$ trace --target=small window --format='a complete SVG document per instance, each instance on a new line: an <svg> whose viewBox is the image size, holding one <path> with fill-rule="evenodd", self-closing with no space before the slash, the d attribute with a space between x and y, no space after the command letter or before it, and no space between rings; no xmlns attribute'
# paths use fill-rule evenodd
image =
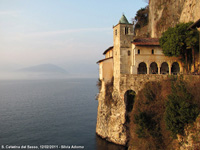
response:
<svg viewBox="0 0 200 150"><path fill-rule="evenodd" d="M140 54L140 49L138 49L138 54Z"/></svg>
<svg viewBox="0 0 200 150"><path fill-rule="evenodd" d="M128 29L129 31L128 27L125 27L125 35L129 34L128 33Z"/></svg>
<svg viewBox="0 0 200 150"><path fill-rule="evenodd" d="M132 55L131 54L130 49L128 52L128 56Z"/></svg>
<svg viewBox="0 0 200 150"><path fill-rule="evenodd" d="M154 49L152 49L152 54L154 54Z"/></svg>
<svg viewBox="0 0 200 150"><path fill-rule="evenodd" d="M117 28L115 31L115 35L117 35Z"/></svg>

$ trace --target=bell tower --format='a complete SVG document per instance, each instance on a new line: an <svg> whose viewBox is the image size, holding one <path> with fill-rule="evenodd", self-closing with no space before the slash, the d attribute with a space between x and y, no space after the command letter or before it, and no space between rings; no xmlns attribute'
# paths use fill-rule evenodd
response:
<svg viewBox="0 0 200 150"><path fill-rule="evenodd" d="M124 14L123 14L117 25L113 26L113 43L114 47L113 51L114 69L114 75L115 83L117 82L119 83L120 78L120 74L130 74L131 58L132 54L131 53L132 44L131 43L133 39L133 24L130 24Z"/></svg>

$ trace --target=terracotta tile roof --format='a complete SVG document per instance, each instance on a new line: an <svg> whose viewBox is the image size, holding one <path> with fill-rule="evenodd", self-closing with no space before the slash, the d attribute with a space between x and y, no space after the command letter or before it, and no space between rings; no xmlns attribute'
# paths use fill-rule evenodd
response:
<svg viewBox="0 0 200 150"><path fill-rule="evenodd" d="M134 39L132 43L136 45L144 46L147 45L152 46L150 45L155 46L156 45L157 46L161 45L159 43L159 39L157 38L136 38L138 39Z"/></svg>
<svg viewBox="0 0 200 150"><path fill-rule="evenodd" d="M106 60L111 59L114 57L110 57L108 58L107 58L100 60L97 62L95 63L99 63Z"/></svg>
<svg viewBox="0 0 200 150"><path fill-rule="evenodd" d="M103 55L105 55L109 50L113 49L113 46L110 47L104 51Z"/></svg>

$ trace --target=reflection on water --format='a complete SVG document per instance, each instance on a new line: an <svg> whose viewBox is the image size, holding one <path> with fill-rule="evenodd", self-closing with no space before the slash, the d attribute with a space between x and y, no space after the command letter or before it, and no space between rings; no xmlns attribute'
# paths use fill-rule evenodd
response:
<svg viewBox="0 0 200 150"><path fill-rule="evenodd" d="M127 150L127 148L123 146L117 145L109 142L104 139L103 139L97 135L96 136L96 150Z"/></svg>

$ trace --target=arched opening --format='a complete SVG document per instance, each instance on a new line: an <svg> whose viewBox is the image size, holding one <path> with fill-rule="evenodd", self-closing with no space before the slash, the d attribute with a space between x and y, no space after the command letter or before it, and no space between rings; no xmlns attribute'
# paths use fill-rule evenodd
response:
<svg viewBox="0 0 200 150"><path fill-rule="evenodd" d="M124 95L124 100L126 107L125 117L126 121L125 123L126 129L126 133L129 140L130 133L129 126L130 120L129 113L132 111L135 99L135 95L136 95L135 91L131 90L128 90ZM127 142L128 144L128 141Z"/></svg>
<svg viewBox="0 0 200 150"><path fill-rule="evenodd" d="M138 67L138 74L147 74L147 68L145 63L143 62L141 62Z"/></svg>
<svg viewBox="0 0 200 150"><path fill-rule="evenodd" d="M125 35L129 34L128 33L129 28L127 27L125 27Z"/></svg>
<svg viewBox="0 0 200 150"><path fill-rule="evenodd" d="M135 95L135 91L131 90L130 90L126 91L126 92L124 96L124 100L126 105L126 111L127 113L131 112L133 107Z"/></svg>
<svg viewBox="0 0 200 150"><path fill-rule="evenodd" d="M180 68L178 63L176 62L175 61L172 65L171 69L171 73L175 75L176 75L180 72Z"/></svg>
<svg viewBox="0 0 200 150"><path fill-rule="evenodd" d="M167 63L165 62L164 61L161 65L160 73L163 74L169 74L169 68Z"/></svg>
<svg viewBox="0 0 200 150"><path fill-rule="evenodd" d="M150 64L150 74L158 74L158 70L157 63L154 62Z"/></svg>

